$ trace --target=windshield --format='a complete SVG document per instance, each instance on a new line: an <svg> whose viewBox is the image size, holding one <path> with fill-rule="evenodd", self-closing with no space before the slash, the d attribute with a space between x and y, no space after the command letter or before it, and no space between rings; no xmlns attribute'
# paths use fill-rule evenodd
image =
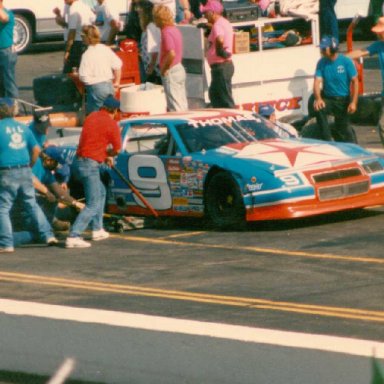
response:
<svg viewBox="0 0 384 384"><path fill-rule="evenodd" d="M270 127L268 122L259 118L250 116L236 116L236 117L212 119L211 120L191 121L187 123L176 125L177 130L186 147L189 152L195 152L217 148L224 145L252 142L279 137L273 130L272 124Z"/></svg>

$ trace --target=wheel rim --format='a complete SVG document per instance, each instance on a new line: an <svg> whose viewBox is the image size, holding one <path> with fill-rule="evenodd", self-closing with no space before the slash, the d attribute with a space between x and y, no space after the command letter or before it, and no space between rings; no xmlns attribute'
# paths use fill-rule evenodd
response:
<svg viewBox="0 0 384 384"><path fill-rule="evenodd" d="M16 51L19 52L26 48L28 44L30 37L29 29L28 28L23 21L17 18L15 21L14 33L13 37L15 48L16 46Z"/></svg>

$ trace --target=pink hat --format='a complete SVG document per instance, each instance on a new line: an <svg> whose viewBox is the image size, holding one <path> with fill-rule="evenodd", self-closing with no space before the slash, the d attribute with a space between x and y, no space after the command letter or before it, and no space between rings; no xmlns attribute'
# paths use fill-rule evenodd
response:
<svg viewBox="0 0 384 384"><path fill-rule="evenodd" d="M207 5L201 5L200 8L200 12L203 13L210 11L214 13L221 14L223 11L223 6L221 2L217 0L208 0L206 4Z"/></svg>
<svg viewBox="0 0 384 384"><path fill-rule="evenodd" d="M378 20L378 23L370 30L375 33L380 33L384 32L384 17L380 17Z"/></svg>

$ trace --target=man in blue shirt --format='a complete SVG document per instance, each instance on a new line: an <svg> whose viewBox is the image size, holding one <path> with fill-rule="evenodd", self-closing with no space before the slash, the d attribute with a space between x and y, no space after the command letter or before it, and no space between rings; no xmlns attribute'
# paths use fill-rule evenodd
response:
<svg viewBox="0 0 384 384"><path fill-rule="evenodd" d="M41 239L49 245L57 244L57 240L54 236L51 228L36 201L34 188L32 182L32 172L30 167L36 160L40 151L39 147L31 132L25 125L18 122L13 118L15 111L15 105L14 100L7 98L0 98L0 253L13 252L15 245ZM28 221L29 226L28 231L13 234L10 213L12 207L16 200L20 200L23 206L23 210Z"/></svg>
<svg viewBox="0 0 384 384"><path fill-rule="evenodd" d="M376 33L378 40L372 43L365 48L352 51L346 55L352 59L357 59L362 57L369 56L377 55L379 59L382 81L381 105L381 109L380 116L378 124L378 128L381 140L384 146L384 17L380 17L376 25L372 28L372 32Z"/></svg>
<svg viewBox="0 0 384 384"><path fill-rule="evenodd" d="M65 230L69 229L70 223L76 220L77 212L83 208L84 204L78 201L70 195L67 185L70 178L70 166L72 159L67 157L71 151L70 149L51 145L43 149L40 154L40 158L42 163L42 171L38 173L34 171L34 175L38 180L41 185L42 190L38 191L44 195L44 199L38 199L45 213L52 221L53 227L57 230ZM54 200L47 198L50 194Z"/></svg>
<svg viewBox="0 0 384 384"><path fill-rule="evenodd" d="M335 140L345 142L356 142L355 136L349 124L349 115L355 112L357 107L358 93L358 82L357 71L352 60L344 55L338 53L338 41L333 37L327 36L321 39L320 46L322 57L317 64L315 75L313 91L315 99L314 104L315 114L317 122L322 134L322 139L329 141ZM335 129L333 133L331 131L328 121L328 115L333 115L335 119Z"/></svg>
<svg viewBox="0 0 384 384"><path fill-rule="evenodd" d="M3 96L11 98L18 98L18 90L15 79L15 70L17 59L17 55L13 44L14 16L12 12L4 7L3 0L0 0L0 81L1 88L0 91L0 96Z"/></svg>

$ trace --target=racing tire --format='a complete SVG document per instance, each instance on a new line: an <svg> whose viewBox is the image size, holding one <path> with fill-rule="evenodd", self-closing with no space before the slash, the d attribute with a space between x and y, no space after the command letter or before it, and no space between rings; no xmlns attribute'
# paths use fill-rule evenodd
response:
<svg viewBox="0 0 384 384"><path fill-rule="evenodd" d="M230 174L226 172L219 172L212 177L207 187L206 194L206 209L209 217L215 228L222 229L240 229L244 228L246 223L245 216L245 208L243 198L238 184Z"/></svg>
<svg viewBox="0 0 384 384"><path fill-rule="evenodd" d="M382 146L384 146L384 130L383 128L379 123L377 128L379 135Z"/></svg>
<svg viewBox="0 0 384 384"><path fill-rule="evenodd" d="M20 54L21 53L26 51L30 46L32 42L32 28L29 20L25 17L19 14L15 14L14 40L14 43L16 48L16 52Z"/></svg>

